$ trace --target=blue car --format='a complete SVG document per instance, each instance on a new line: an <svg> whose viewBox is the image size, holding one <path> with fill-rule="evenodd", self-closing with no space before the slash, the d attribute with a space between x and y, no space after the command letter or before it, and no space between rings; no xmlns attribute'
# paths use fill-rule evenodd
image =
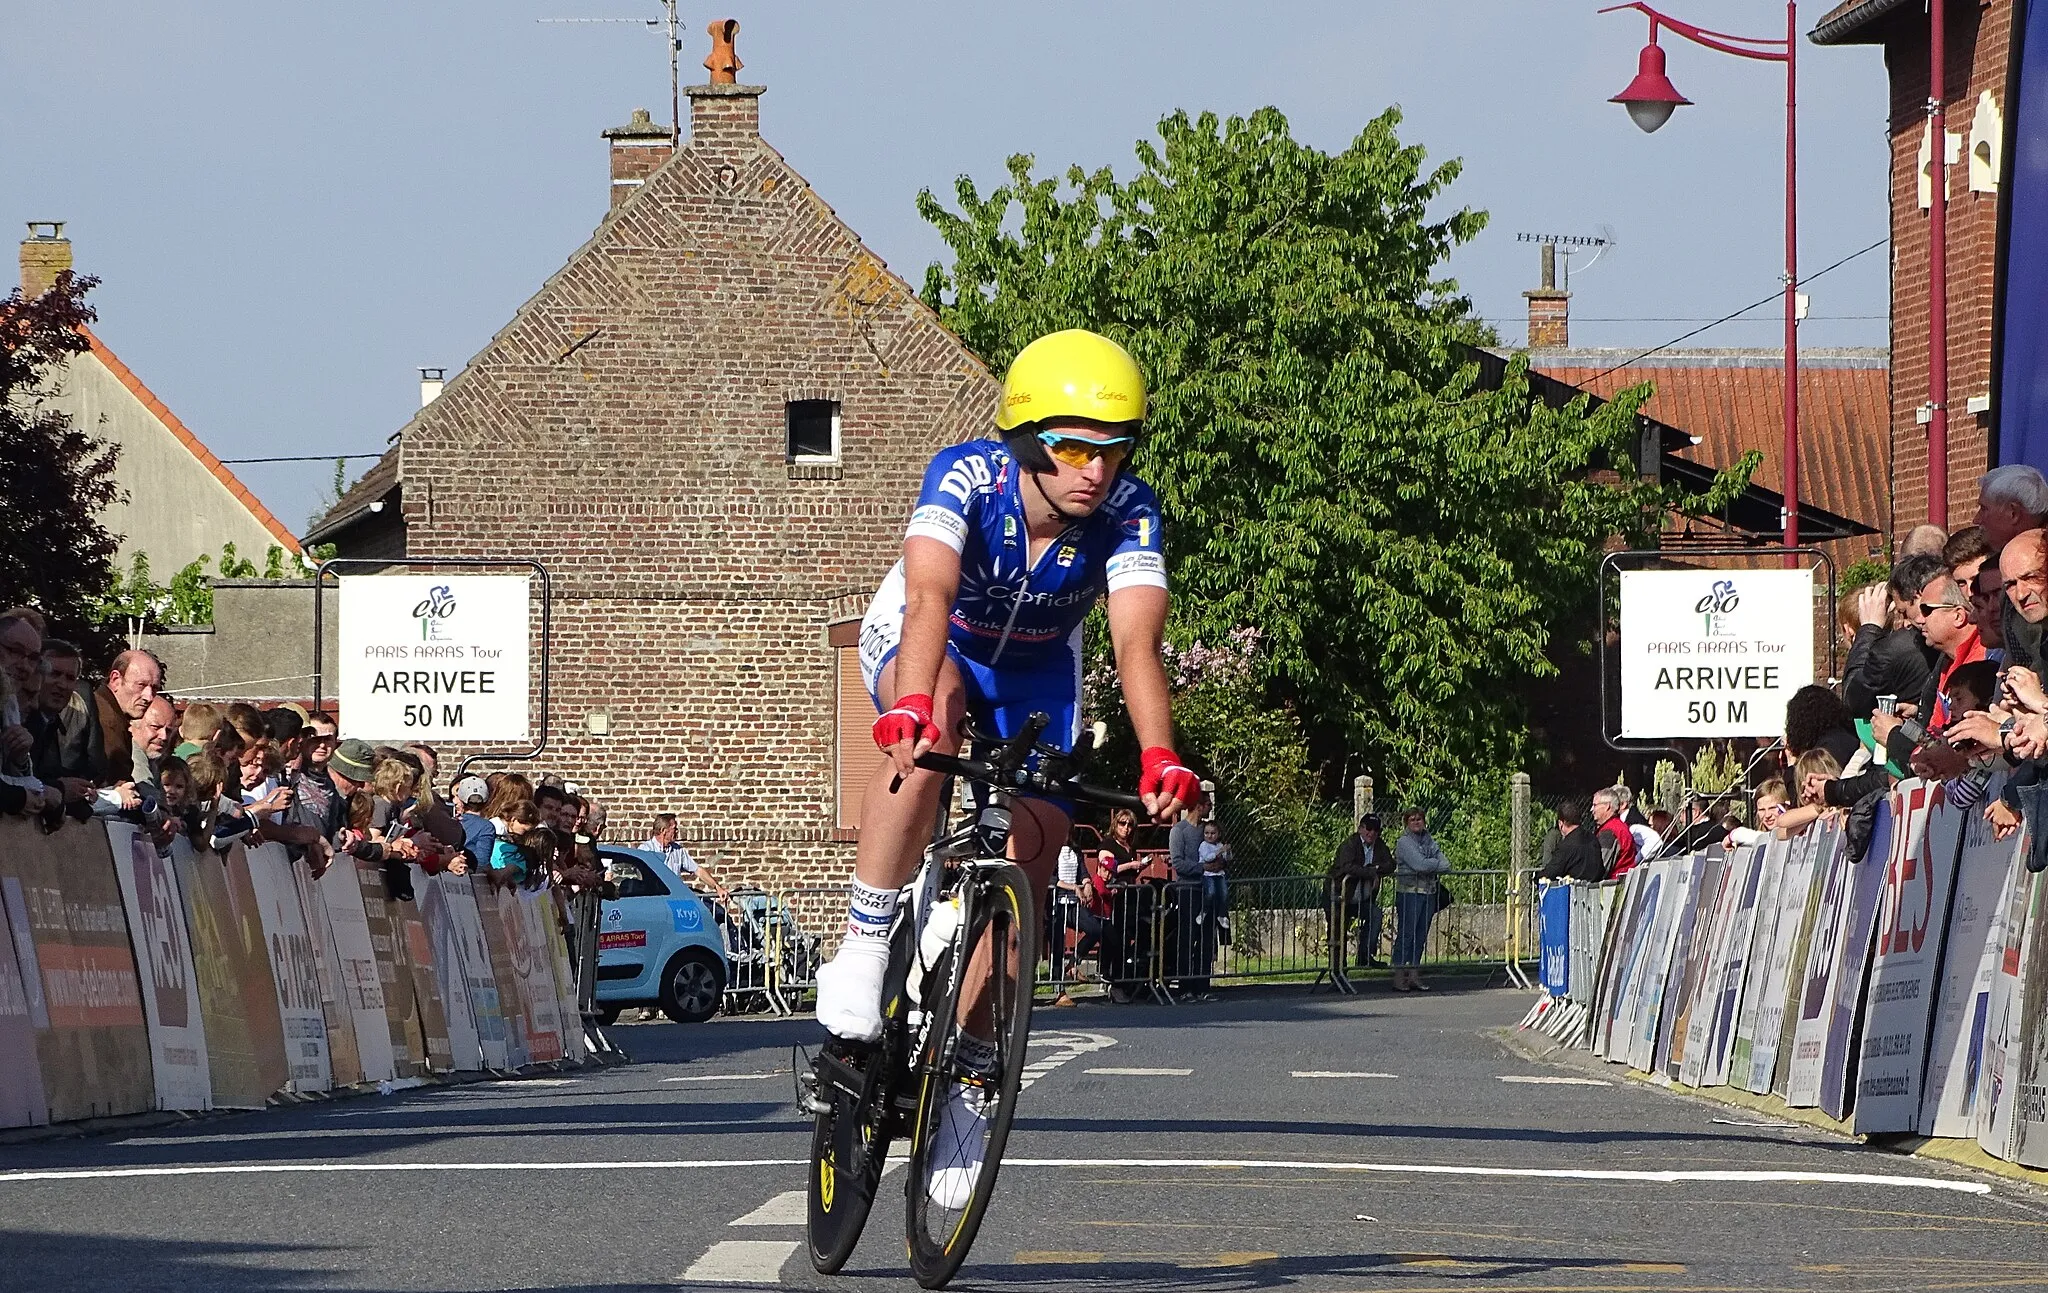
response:
<svg viewBox="0 0 2048 1293"><path fill-rule="evenodd" d="M599 854L618 887L619 897L601 904L596 996L603 1020L609 1024L627 1006L654 1006L676 1022L703 1022L717 1013L730 975L723 938L707 904L650 851L600 845Z"/></svg>

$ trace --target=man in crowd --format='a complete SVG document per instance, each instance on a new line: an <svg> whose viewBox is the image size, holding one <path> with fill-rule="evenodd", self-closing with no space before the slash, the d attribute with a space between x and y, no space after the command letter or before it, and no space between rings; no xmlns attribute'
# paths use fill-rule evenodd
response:
<svg viewBox="0 0 2048 1293"><path fill-rule="evenodd" d="M34 736L25 720L38 695L42 640L39 625L24 612L11 612L0 616L0 671L4 671L11 686L9 698L0 714L0 771L25 778L32 775Z"/></svg>
<svg viewBox="0 0 2048 1293"><path fill-rule="evenodd" d="M654 818L654 834L640 845L643 850L659 854L664 864L679 877L687 881L695 875L698 869L688 850L679 841L676 815L672 813L660 813Z"/></svg>
<svg viewBox="0 0 2048 1293"><path fill-rule="evenodd" d="M1867 587L1858 596L1858 609L1862 622L1850 650L1843 677L1843 696L1854 719L1868 718L1876 708L1876 697L1887 694L1907 701L1920 695L1933 675L1937 652L1926 644L1919 631L1918 592L1937 576L1950 570L1940 555L1920 553L1900 557L1886 584ZM1891 628L1894 609L1901 623Z"/></svg>
<svg viewBox="0 0 2048 1293"><path fill-rule="evenodd" d="M1587 883L1598 883L1607 878L1608 870L1600 848L1595 842L1594 833L1584 827L1584 809L1577 800L1565 800L1557 809L1557 838L1550 857L1539 874L1540 879L1575 880Z"/></svg>
<svg viewBox="0 0 2048 1293"><path fill-rule="evenodd" d="M1181 908L1180 938L1183 963L1192 976L1182 980L1180 987L1198 1000L1207 999L1209 986L1208 976L1214 952L1215 932L1203 917L1201 896L1204 870L1200 855L1207 804L1199 800L1181 809L1180 820L1170 829L1168 843L1169 859Z"/></svg>
<svg viewBox="0 0 2048 1293"><path fill-rule="evenodd" d="M104 785L127 780L134 760L130 724L141 718L164 684L161 662L148 650L130 649L119 653L110 665L106 682L95 688L93 696L94 718L98 726L99 743L95 753L97 780Z"/></svg>
<svg viewBox="0 0 2048 1293"><path fill-rule="evenodd" d="M146 707L143 715L130 723L130 739L133 753L130 779L139 785L157 786L160 763L171 747L177 719L175 707L169 698L157 694Z"/></svg>
<svg viewBox="0 0 2048 1293"><path fill-rule="evenodd" d="M1611 786L1594 792L1592 799L1592 813L1599 847L1606 865L1606 877L1613 878L1624 876L1638 861L1633 834L1620 814L1619 798Z"/></svg>
<svg viewBox="0 0 2048 1293"><path fill-rule="evenodd" d="M90 727L86 702L78 691L82 672L82 655L73 644L53 637L43 640L41 678L33 712L23 703L24 719L35 738L33 759L36 777L50 784L66 783L67 798L82 798L91 776ZM72 793L71 781L76 783L78 793Z"/></svg>
<svg viewBox="0 0 2048 1293"><path fill-rule="evenodd" d="M1975 522L1989 551L2001 555L2012 540L2024 532L2039 529L2048 523L2048 481L2037 468L2022 464L2013 464L1992 469L1979 478L1979 499ZM2041 659L2041 631L2037 623L2029 623L2009 609L2004 616L2005 663L2037 668Z"/></svg>
<svg viewBox="0 0 2048 1293"><path fill-rule="evenodd" d="M1918 594L1918 608L1922 617L1922 634L1927 644L1942 654L1933 686L1922 694L1920 714L1927 717L1927 730L1938 731L1948 723L1952 708L1948 694L1948 681L1956 669L1984 658L1984 652L1970 600L1955 576L1945 573L1924 585Z"/></svg>
<svg viewBox="0 0 2048 1293"><path fill-rule="evenodd" d="M1379 901L1380 884L1395 873L1396 862L1383 838L1380 816L1368 813L1359 818L1356 831L1339 845L1326 876L1326 902L1331 907L1333 923L1340 924L1347 916L1356 922L1358 964L1368 969L1379 964L1376 956L1382 937L1382 911ZM1343 930L1337 928L1332 931L1332 944L1341 947Z"/></svg>

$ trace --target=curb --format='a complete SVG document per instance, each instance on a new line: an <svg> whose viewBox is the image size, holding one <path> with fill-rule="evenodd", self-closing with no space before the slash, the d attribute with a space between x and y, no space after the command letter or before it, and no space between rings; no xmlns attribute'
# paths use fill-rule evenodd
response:
<svg viewBox="0 0 2048 1293"><path fill-rule="evenodd" d="M1613 1076L1617 1071L1635 1085L1752 1112L1832 1134L1854 1144L1890 1154L1935 1161L1997 1177L2038 1190L2048 1191L2048 1173L1988 1155L1974 1140L1929 1137L1907 1133L1861 1134L1851 1131L1848 1123L1828 1117L1818 1109L1787 1106L1781 1097L1759 1095L1730 1087L1696 1088L1677 1086L1647 1074L1600 1061L1588 1051L1562 1045L1539 1033L1510 1027L1488 1030L1508 1050L1533 1061Z"/></svg>
<svg viewBox="0 0 2048 1293"><path fill-rule="evenodd" d="M269 1109L316 1104L418 1090L466 1086L484 1082L523 1080L570 1072L596 1071L631 1064L631 1057L620 1049L609 1052L592 1052L581 1063L564 1060L531 1064L517 1069L452 1071L419 1078L397 1079L389 1083L365 1082L321 1092L296 1093L283 1090L268 1097L263 1108L228 1108L200 1111L154 1111L0 1130L0 1147L126 1134L252 1114Z"/></svg>

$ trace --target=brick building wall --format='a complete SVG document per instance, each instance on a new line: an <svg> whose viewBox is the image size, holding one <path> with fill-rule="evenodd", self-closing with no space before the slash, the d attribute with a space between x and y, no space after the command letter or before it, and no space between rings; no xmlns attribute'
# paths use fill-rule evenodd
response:
<svg viewBox="0 0 2048 1293"><path fill-rule="evenodd" d="M408 552L420 556L534 557L553 575L553 660L548 752L537 764L589 788L612 809L613 837L639 839L656 811L678 812L686 844L725 875L788 883L844 879L853 849L835 779L845 629L894 561L924 464L939 447L989 432L998 384L758 133L759 87L695 86L688 142L615 206L595 234L404 432L400 458ZM784 413L790 400L836 400L840 413L837 461L791 461ZM584 716L609 711L609 734L588 735Z"/></svg>
<svg viewBox="0 0 2048 1293"><path fill-rule="evenodd" d="M1963 140L1955 162L1947 166L1948 369L1948 508L1951 527L1966 525L1974 514L1977 478L1989 467L1989 414L1969 412L1968 403L1990 391L1993 283L1998 196L1996 191L1972 191L1968 160L1972 121L1981 94L1988 91L1999 111L2004 112L2014 0L1950 0L1947 4L1946 129ZM1923 7L1910 5L1872 30L1883 41L1890 84L1891 327L1892 474L1896 535L1928 519L1928 437L1919 413L1929 398L1929 210L1920 204L1921 151L1927 134L1926 104L1930 86L1928 21ZM1942 149L1937 142L1932 173L1941 169Z"/></svg>

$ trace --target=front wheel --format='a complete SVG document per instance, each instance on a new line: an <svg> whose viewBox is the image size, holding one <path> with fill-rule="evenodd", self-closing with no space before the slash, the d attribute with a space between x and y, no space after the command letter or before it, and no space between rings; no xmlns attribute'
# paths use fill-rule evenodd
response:
<svg viewBox="0 0 2048 1293"><path fill-rule="evenodd" d="M983 869L967 927L952 949L968 969L962 974L944 973L942 993L931 1004L934 1018L918 1067L919 1097L906 1182L906 1219L912 1270L918 1283L928 1289L944 1287L964 1262L992 1194L1014 1114L1026 1053L1037 945L1034 909L1023 872L1012 864Z"/></svg>

